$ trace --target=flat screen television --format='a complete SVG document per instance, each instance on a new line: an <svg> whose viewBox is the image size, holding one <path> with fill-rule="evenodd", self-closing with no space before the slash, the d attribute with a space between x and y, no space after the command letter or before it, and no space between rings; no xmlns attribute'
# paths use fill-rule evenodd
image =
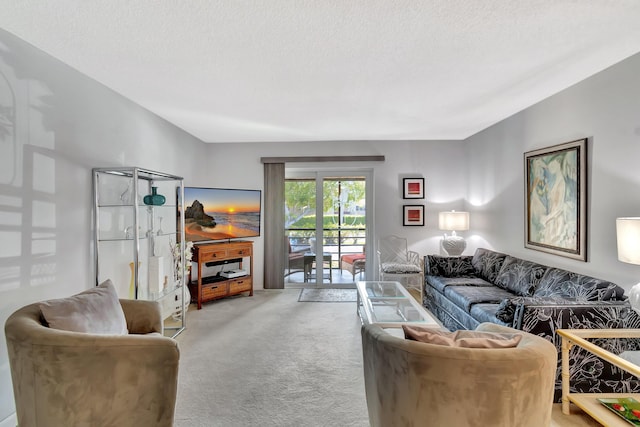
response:
<svg viewBox="0 0 640 427"><path fill-rule="evenodd" d="M260 236L261 196L261 190L252 190L220 188L184 187L185 223L184 227L186 240L196 242L255 237Z"/></svg>

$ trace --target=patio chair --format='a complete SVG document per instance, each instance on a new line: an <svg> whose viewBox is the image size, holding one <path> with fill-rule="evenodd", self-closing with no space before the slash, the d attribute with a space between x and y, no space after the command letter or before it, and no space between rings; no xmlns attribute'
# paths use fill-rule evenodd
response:
<svg viewBox="0 0 640 427"><path fill-rule="evenodd" d="M423 301L424 275L422 261L418 253L407 249L407 239L391 235L378 240L378 258L379 280L384 281L398 281L408 288L413 288L419 291L420 297L419 302Z"/></svg>
<svg viewBox="0 0 640 427"><path fill-rule="evenodd" d="M349 254L341 256L341 264L340 266L341 270L346 270L352 274L352 278L355 282L355 275L361 274L365 272L366 260L366 253L357 253L355 254Z"/></svg>
<svg viewBox="0 0 640 427"><path fill-rule="evenodd" d="M310 251L310 246L295 247L295 248L291 245L291 241L289 237L285 235L286 244L288 248L287 269L285 277L291 274L296 272L300 272L304 271L304 254Z"/></svg>

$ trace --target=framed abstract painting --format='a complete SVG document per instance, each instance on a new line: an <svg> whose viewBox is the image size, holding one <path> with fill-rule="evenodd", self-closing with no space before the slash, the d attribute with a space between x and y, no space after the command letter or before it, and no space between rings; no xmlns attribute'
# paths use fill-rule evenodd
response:
<svg viewBox="0 0 640 427"><path fill-rule="evenodd" d="M403 178L403 199L424 199L424 186L425 182L424 178Z"/></svg>
<svg viewBox="0 0 640 427"><path fill-rule="evenodd" d="M403 226L424 226L424 205L403 205Z"/></svg>
<svg viewBox="0 0 640 427"><path fill-rule="evenodd" d="M587 138L524 153L525 179L525 247L583 261L587 259Z"/></svg>

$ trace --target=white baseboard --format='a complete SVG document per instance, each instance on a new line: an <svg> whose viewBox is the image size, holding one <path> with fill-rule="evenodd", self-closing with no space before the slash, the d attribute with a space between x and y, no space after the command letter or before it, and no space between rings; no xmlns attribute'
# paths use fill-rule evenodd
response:
<svg viewBox="0 0 640 427"><path fill-rule="evenodd" d="M0 427L17 427L17 420L15 412L6 418L2 420L0 420Z"/></svg>

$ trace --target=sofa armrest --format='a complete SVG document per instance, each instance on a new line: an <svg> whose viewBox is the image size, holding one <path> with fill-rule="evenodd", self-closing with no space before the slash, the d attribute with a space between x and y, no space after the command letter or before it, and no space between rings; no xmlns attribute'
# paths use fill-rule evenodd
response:
<svg viewBox="0 0 640 427"><path fill-rule="evenodd" d="M163 322L161 308L160 304L155 301L136 300L120 299L120 303L124 312L127 324L127 328L130 334L134 334L163 333Z"/></svg>
<svg viewBox="0 0 640 427"><path fill-rule="evenodd" d="M560 352L562 339L557 333L557 329L616 329L629 328L640 329L640 317L631 307L628 301L613 301L590 303L571 301L566 301L562 303L551 304L521 303L516 308L513 327L533 334L545 337L553 343ZM640 339L597 339L599 345L614 354L618 354L626 350L638 350L640 346Z"/></svg>
<svg viewBox="0 0 640 427"><path fill-rule="evenodd" d="M518 329L540 335L545 335L560 343L560 337L556 336L556 329L591 329L614 328L640 328L640 318L631 307L627 301L611 301L589 302L565 300L561 301L556 300L547 302L534 298L523 298L521 302L516 303L513 326Z"/></svg>
<svg viewBox="0 0 640 427"><path fill-rule="evenodd" d="M590 302L565 301L561 303L542 304L531 302L523 302L517 305L514 320L514 328L522 330L545 338L554 344L560 356L562 338L556 333L558 329L640 328L640 316L632 309L627 301ZM574 346L570 352L570 387L573 392L600 392L604 393L619 392L636 393L640 384L629 374L581 348ZM640 339L598 339L598 345L617 355L626 350L636 350L640 348ZM559 357L556 379L555 402L559 401L561 394L561 358Z"/></svg>
<svg viewBox="0 0 640 427"><path fill-rule="evenodd" d="M554 321L555 329L592 328L627 328L636 326L627 326L626 323L634 324L634 318L640 319L631 308L628 301L589 301L553 296L542 297L536 296L525 297L519 296L505 299L501 303L496 316L505 323L511 324L514 328L528 331L542 327L538 323L545 320ZM608 316L620 316L618 312L629 313L630 319L610 318ZM625 324L621 326L605 326L617 324L621 322ZM545 326L544 331L551 332L551 328ZM612 309L615 313L611 314Z"/></svg>
<svg viewBox="0 0 640 427"><path fill-rule="evenodd" d="M611 301L589 302L569 300L561 300L551 297L520 297L502 301L497 317L500 318L500 312L504 306L512 306L513 310L512 327L527 332L547 338L560 350L561 346L561 338L557 333L557 329L603 329L640 328L640 317L631 307L628 301ZM603 341L602 346L617 354L626 349L635 350L640 340L621 340L609 339Z"/></svg>

